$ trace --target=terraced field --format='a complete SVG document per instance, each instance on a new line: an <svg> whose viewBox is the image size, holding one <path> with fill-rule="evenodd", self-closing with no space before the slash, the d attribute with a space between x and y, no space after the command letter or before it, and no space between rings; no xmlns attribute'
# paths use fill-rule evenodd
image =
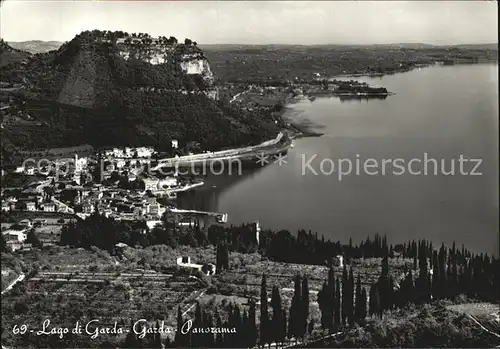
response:
<svg viewBox="0 0 500 349"><path fill-rule="evenodd" d="M203 288L199 281L194 278L153 273L99 273L41 272L36 276L18 285L10 292L2 297L2 334L3 344L8 346L27 347L42 345L41 338L28 332L22 336L14 336L9 325L16 324L26 324L28 328L36 331L41 330L44 320L50 319L52 325L73 328L78 320L84 324L93 319L99 319L99 325L103 327L113 327L115 322L121 327L128 328L130 320L147 319L148 321L165 320L165 326L174 328L175 324L177 306L181 304L181 309L189 306ZM106 340L113 342L123 340L124 336L100 336L99 342ZM82 341L82 345L87 345L89 339L84 335L74 338Z"/></svg>

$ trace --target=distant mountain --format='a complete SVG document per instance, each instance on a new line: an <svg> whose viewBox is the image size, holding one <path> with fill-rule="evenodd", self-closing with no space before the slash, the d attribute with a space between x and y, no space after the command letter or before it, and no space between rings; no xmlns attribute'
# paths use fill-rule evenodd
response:
<svg viewBox="0 0 500 349"><path fill-rule="evenodd" d="M11 46L4 41L0 39L0 68L4 69L9 67L23 62L30 58L31 54L27 52L22 51Z"/></svg>
<svg viewBox="0 0 500 349"><path fill-rule="evenodd" d="M63 42L56 41L52 41L30 40L32 41L10 42L7 43L14 48L21 50L26 51L33 54L39 53L43 53L59 49Z"/></svg>
<svg viewBox="0 0 500 349"><path fill-rule="evenodd" d="M246 115L240 110L231 108L217 100L217 90L209 63L196 43L187 39L181 44L173 37L153 38L146 34L133 34L95 30L81 33L55 51L32 56L24 70L26 110L38 126L34 127L5 124L3 132L11 147L21 147L34 148L68 146L87 143L96 146L150 145L167 148L172 138L182 142L197 142L203 149L214 150L232 146L258 143L275 136L278 130L274 123Z"/></svg>

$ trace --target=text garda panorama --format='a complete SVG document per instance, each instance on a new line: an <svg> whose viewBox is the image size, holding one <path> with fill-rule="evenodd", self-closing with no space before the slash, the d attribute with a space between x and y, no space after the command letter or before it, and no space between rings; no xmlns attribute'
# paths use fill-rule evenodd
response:
<svg viewBox="0 0 500 349"><path fill-rule="evenodd" d="M70 333L74 335L85 334L90 336L93 340L101 335L111 334L115 335L129 333L131 328L119 327L116 321L113 326L99 326L99 319L94 319L84 324L77 321L74 327L69 327L51 326L50 319L45 319L42 325L42 329L37 331L28 328L28 325L15 325L12 332L17 335L22 335L29 332L34 333L38 336L47 335L55 335L62 339L65 335ZM160 321L159 326L147 326L148 323L146 319L140 319L134 323L131 330L141 339L150 334L169 334L177 332L176 328L165 326L164 321ZM190 319L185 322L181 328L180 332L184 335L191 333L195 334L208 333L216 334L221 333L236 333L236 327L193 327L193 321Z"/></svg>

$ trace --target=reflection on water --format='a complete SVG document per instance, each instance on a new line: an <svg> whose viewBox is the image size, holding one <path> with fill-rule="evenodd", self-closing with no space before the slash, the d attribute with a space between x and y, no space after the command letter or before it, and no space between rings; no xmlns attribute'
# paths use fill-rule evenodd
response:
<svg viewBox="0 0 500 349"><path fill-rule="evenodd" d="M234 166L231 170L227 169L216 174L207 173L204 179L204 185L191 191L183 192L179 193L176 203L179 207L186 209L193 209L207 211L218 211L219 205L219 199L222 195L240 182L253 177L265 168L264 167L258 166L247 166L249 165L240 167Z"/></svg>
<svg viewBox="0 0 500 349"><path fill-rule="evenodd" d="M371 100L385 100L389 96L385 95L363 96L353 95L347 95L345 96L339 96L340 101L343 102L359 102L359 103L363 102L367 102Z"/></svg>

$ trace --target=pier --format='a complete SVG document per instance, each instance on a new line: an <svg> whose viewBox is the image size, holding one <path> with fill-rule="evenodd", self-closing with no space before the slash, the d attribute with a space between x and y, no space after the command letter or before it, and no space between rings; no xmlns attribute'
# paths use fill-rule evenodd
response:
<svg viewBox="0 0 500 349"><path fill-rule="evenodd" d="M207 211L191 210L173 208L169 208L169 211L175 213L190 215L198 215L214 217L217 222L220 223L227 223L228 214L226 213L210 212Z"/></svg>

